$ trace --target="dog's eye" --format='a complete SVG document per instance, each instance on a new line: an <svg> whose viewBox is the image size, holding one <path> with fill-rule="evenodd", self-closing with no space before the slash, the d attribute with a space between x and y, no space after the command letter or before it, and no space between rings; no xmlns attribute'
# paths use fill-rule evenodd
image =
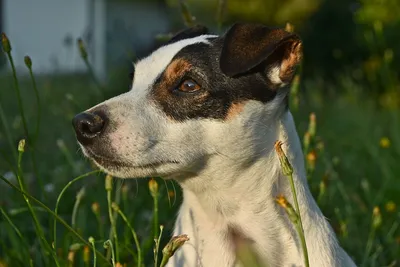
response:
<svg viewBox="0 0 400 267"><path fill-rule="evenodd" d="M197 91L201 88L199 84L197 84L194 80L190 79L186 79L179 85L177 89L182 92L189 93Z"/></svg>

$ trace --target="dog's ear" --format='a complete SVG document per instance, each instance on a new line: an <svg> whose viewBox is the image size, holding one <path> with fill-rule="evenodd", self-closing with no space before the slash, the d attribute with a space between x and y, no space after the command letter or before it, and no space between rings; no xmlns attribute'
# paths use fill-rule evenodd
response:
<svg viewBox="0 0 400 267"><path fill-rule="evenodd" d="M301 41L297 35L286 31L282 29L272 29L259 24L239 23L233 25L227 32L224 37L224 42L220 59L220 67L222 72L231 77L245 73L254 69L265 71L272 83L276 85L288 84L292 79L297 65L300 63L302 55L302 45Z"/></svg>
<svg viewBox="0 0 400 267"><path fill-rule="evenodd" d="M184 39L193 38L201 35L208 34L209 31L208 28L202 25L195 25L195 26L185 29L175 34L167 43L168 44L176 42Z"/></svg>

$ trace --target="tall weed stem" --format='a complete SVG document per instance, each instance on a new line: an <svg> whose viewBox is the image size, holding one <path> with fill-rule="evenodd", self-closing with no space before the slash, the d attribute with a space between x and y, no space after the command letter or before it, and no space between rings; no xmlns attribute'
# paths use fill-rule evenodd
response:
<svg viewBox="0 0 400 267"><path fill-rule="evenodd" d="M4 130L5 135L8 142L10 146L15 162L17 162L18 158L17 154L15 150L14 144L12 140L12 137L11 132L9 128L9 123L2 107L1 102L0 104L0 118L2 122Z"/></svg>
<svg viewBox="0 0 400 267"><path fill-rule="evenodd" d="M99 173L100 171L98 170L94 170L96 171L92 171L79 176L75 178L69 182L67 184L61 191L57 198L54 212L55 216L53 228L53 246L55 250L57 247L57 237L56 230L57 224L56 219L58 219L58 208L62 197L67 189L74 183L80 180L93 174Z"/></svg>
<svg viewBox="0 0 400 267"><path fill-rule="evenodd" d="M32 84L36 99L37 107L37 117L36 126L35 135L33 139L33 143L34 143L36 147L36 144L39 134L39 132L41 117L41 104L39 94L35 77L33 73L32 66L32 61L29 56L25 56L24 60L27 67L28 68Z"/></svg>
<svg viewBox="0 0 400 267"><path fill-rule="evenodd" d="M43 197L46 198L46 193L44 189L44 184L42 179L38 172L37 166L34 146L29 134L27 123L24 110L23 105L20 89L15 66L13 58L11 53L12 49L10 42L8 38L5 33L2 33L1 39L3 47L3 49L6 54L12 70L13 79L14 83L14 87L17 95L17 101L19 112L21 116L23 125L24 132L29 145L32 146L30 150L31 152L31 158L35 175L38 180L40 189Z"/></svg>
<svg viewBox="0 0 400 267"><path fill-rule="evenodd" d="M26 253L29 258L30 264L31 267L33 267L33 261L31 256L29 252L29 245L18 228L12 221L11 219L7 214L4 209L0 206L0 210L3 216L13 229L21 240L26 248Z"/></svg>
<svg viewBox="0 0 400 267"><path fill-rule="evenodd" d="M292 195L295 205L296 212L298 217L297 220L293 220L300 239L303 250L304 262L306 267L309 267L309 260L307 247L304 232L301 216L297 195L296 189L294 183L293 174L293 170L292 166L289 161L282 149L282 142L278 140L275 144L275 149L279 157L279 159L283 173L288 179L290 184Z"/></svg>
<svg viewBox="0 0 400 267"><path fill-rule="evenodd" d="M98 94L102 100L104 97L104 90L101 84L97 78L91 64L90 63L88 58L88 54L85 46L83 40L79 38L77 41L78 46L80 53L80 55L86 66L88 70L89 74L96 85L98 89Z"/></svg>
<svg viewBox="0 0 400 267"><path fill-rule="evenodd" d="M153 223L154 239L157 239L159 235L158 229L159 231L158 212L158 194L159 196L158 189L158 184L155 179L151 178L149 182L149 187L150 193L153 199Z"/></svg>
<svg viewBox="0 0 400 267"><path fill-rule="evenodd" d="M42 228L35 212L30 203L30 202L29 198L25 195L23 195L25 201L29 210L34 221L35 227L38 237L39 237L43 252L47 250L53 257L56 265L60 266L58 262L57 257L54 252L51 248L44 235ZM25 140L23 139L19 142L18 149L18 165L17 178L20 188L21 191L25 191L25 182L23 178L23 173L21 164L22 158L23 152L24 154Z"/></svg>
<svg viewBox="0 0 400 267"><path fill-rule="evenodd" d="M107 193L108 213L110 221L111 227L111 231L109 231L113 234L111 235L110 242L114 241L115 247L115 251L116 261L119 262L119 255L118 240L118 236L116 226L116 219L115 221L116 215L115 217L112 211L112 188L113 190L112 181L112 177L113 176L107 175L105 179L105 188ZM109 246L109 249L107 253L107 257L109 260L110 254L110 249L113 256L114 253L113 248L113 246Z"/></svg>
<svg viewBox="0 0 400 267"><path fill-rule="evenodd" d="M114 252L113 244L111 240L106 240L104 243L104 248L105 248L109 251L111 251L111 258L112 266L114 267L116 266L116 262Z"/></svg>
<svg viewBox="0 0 400 267"><path fill-rule="evenodd" d="M90 247L90 243L87 241L67 223L60 217L54 212L50 209L42 202L23 190L22 190L7 180L4 176L0 175L0 179L4 182L9 186L29 199L35 202L41 207L44 209L56 219L71 233L84 244ZM102 259L110 265L107 260L103 255L103 254L98 251L94 249L93 251Z"/></svg>
<svg viewBox="0 0 400 267"><path fill-rule="evenodd" d="M162 235L164 227L163 225L160 225L159 230L160 228L160 233L158 237L154 239L155 243L154 254L154 267L158 267L158 260L159 248Z"/></svg>
<svg viewBox="0 0 400 267"><path fill-rule="evenodd" d="M112 207L122 218L130 230L134 239L134 241L136 245L138 255L137 266L139 267L141 266L142 258L142 253L139 240L138 239L136 232L131 224L128 219L115 202L114 204L113 202Z"/></svg>

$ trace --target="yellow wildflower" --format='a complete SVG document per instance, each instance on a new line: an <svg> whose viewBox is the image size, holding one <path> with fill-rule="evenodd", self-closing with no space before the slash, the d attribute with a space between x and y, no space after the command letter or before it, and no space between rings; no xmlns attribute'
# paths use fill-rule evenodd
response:
<svg viewBox="0 0 400 267"><path fill-rule="evenodd" d="M391 144L390 139L387 137L382 137L380 140L380 146L383 148L389 148Z"/></svg>
<svg viewBox="0 0 400 267"><path fill-rule="evenodd" d="M392 213L396 211L396 204L392 201L390 201L386 203L385 208L387 212Z"/></svg>

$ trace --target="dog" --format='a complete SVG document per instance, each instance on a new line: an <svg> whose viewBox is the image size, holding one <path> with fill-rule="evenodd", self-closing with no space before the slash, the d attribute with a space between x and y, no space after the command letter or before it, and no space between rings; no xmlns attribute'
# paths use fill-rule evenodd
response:
<svg viewBox="0 0 400 267"><path fill-rule="evenodd" d="M333 231L314 200L307 185L302 149L292 116L288 108L288 93L296 68L302 58L302 43L298 35L278 28L270 28L260 24L236 23L221 36L210 34L205 26L195 26L178 33L149 56L136 63L131 90L97 105L73 117L73 123L77 139L85 155L92 160L104 171L116 177L129 178L160 176L166 179L175 179L183 189L183 200L176 222L174 235L187 234L190 240L181 247L171 259L168 266L183 267L224 267L241 266L237 255L240 244L246 244L252 248L260 262L266 266L304 266L304 260L299 238L291 221L275 200L281 193L294 204L288 180L283 174L274 146L276 140L282 141L284 150L294 169L293 177L297 193L311 267L350 267L356 265L340 246Z"/></svg>

